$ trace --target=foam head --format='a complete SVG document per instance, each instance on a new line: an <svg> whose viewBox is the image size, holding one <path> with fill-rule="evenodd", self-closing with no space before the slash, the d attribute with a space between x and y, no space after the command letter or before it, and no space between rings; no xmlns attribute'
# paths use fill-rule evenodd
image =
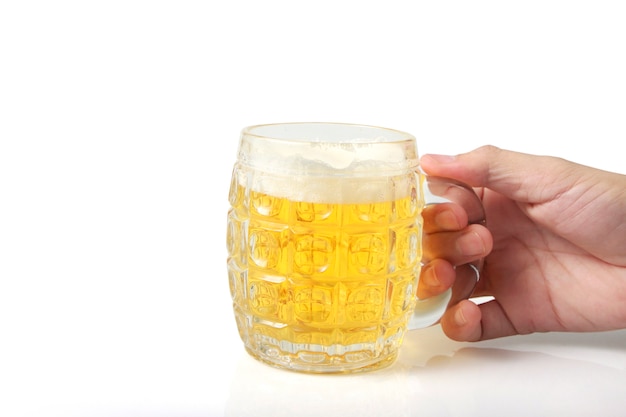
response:
<svg viewBox="0 0 626 417"><path fill-rule="evenodd" d="M406 181L413 182L412 176L418 165L416 142L413 136L405 132L369 126L329 123L289 123L285 124L261 125L245 128L242 133L239 148L238 163L243 167L264 174L255 176L250 187L257 191L298 201L339 202L382 201L405 196Z"/></svg>

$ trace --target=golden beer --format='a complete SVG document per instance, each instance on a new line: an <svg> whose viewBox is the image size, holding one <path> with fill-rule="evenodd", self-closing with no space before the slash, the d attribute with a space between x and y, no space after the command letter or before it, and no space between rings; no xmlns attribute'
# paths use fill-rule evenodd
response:
<svg viewBox="0 0 626 417"><path fill-rule="evenodd" d="M238 330L247 350L255 357L278 367L310 372L345 372L377 368L388 365L395 359L413 309L421 256L421 210L423 203L419 175L412 169L393 169L370 167L357 175L337 176L335 170L304 168L299 172L290 169L280 173L285 164L255 165L241 156L232 174L227 236L229 281Z"/></svg>

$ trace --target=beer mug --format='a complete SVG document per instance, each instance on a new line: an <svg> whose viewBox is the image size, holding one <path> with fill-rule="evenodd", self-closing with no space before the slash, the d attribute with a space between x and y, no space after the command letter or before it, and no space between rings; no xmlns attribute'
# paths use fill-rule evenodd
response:
<svg viewBox="0 0 626 417"><path fill-rule="evenodd" d="M453 288L438 296L421 300L416 297L422 259L422 210L426 204L455 201L464 207L473 223L485 221L482 204L471 188L449 179L427 177L419 171L416 139L408 133L379 127L332 123L286 123L251 126L242 131L230 187L227 235L229 283L237 327L246 350L254 357L279 368L314 373L343 373L378 369L393 363L407 329L429 326L437 322L449 303L469 297L478 278L478 268L474 265L464 274L459 273Z"/></svg>

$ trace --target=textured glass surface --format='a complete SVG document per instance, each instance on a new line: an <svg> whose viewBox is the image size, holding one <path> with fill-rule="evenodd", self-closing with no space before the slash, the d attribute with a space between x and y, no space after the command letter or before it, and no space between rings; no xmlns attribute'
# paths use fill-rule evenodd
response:
<svg viewBox="0 0 626 417"><path fill-rule="evenodd" d="M227 229L228 269L235 314L241 337L250 353L277 366L312 372L339 372L385 364L393 359L401 342L412 307L421 258L421 195L418 175L412 172L400 175L352 179L351 194L360 196L355 203L336 196L339 203L333 203L333 193L329 191L327 200L300 201L256 191L253 186L276 179L276 183L289 184L289 176L269 178L267 174L238 164L233 171ZM370 193L379 186L384 192Z"/></svg>

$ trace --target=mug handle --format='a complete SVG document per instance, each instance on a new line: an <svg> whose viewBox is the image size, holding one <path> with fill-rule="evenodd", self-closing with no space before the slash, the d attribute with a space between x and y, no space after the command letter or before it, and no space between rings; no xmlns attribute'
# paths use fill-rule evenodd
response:
<svg viewBox="0 0 626 417"><path fill-rule="evenodd" d="M482 258L476 261L456 267L457 275L454 285L442 294L424 299L417 298L414 311L408 325L409 330L422 328L437 324L447 308L463 299L468 299L479 281L484 259ZM425 206L447 202L455 203L464 208L468 216L468 223L486 225L485 211L481 200L471 187L461 182L448 178L432 176L427 176L422 173L418 173L422 178Z"/></svg>

